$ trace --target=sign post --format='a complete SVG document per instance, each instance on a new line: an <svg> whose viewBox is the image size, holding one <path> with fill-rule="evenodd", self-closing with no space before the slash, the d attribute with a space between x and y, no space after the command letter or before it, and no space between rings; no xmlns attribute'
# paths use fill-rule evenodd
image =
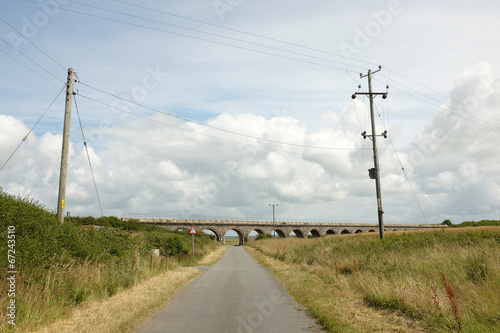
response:
<svg viewBox="0 0 500 333"><path fill-rule="evenodd" d="M192 236L192 255L194 259L194 235L198 233L197 232L194 226L195 225L193 225L190 231L190 233Z"/></svg>

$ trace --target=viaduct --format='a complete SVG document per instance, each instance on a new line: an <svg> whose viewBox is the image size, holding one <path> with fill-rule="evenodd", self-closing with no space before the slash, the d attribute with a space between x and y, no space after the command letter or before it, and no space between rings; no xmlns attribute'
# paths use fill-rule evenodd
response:
<svg viewBox="0 0 500 333"><path fill-rule="evenodd" d="M162 227L173 231L180 230L188 230L194 225L198 233L207 230L212 231L215 235L217 241L224 244L226 232L233 230L238 234L240 246L248 241L251 232L254 231L260 234L267 234L271 235L274 227L276 235L281 238L288 238L293 232L297 238L304 238L309 236L318 237L329 235L351 234L367 232L379 232L378 224L332 223L292 222L282 222L254 221L202 220L180 219L131 218L125 217L121 220L128 221L133 220L148 224ZM422 230L429 229L443 228L443 225L438 225L428 224L422 225L400 224L384 224L384 231Z"/></svg>

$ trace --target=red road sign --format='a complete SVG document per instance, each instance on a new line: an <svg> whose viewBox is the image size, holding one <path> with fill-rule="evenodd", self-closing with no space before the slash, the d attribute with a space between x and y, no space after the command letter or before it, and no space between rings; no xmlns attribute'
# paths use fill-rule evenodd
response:
<svg viewBox="0 0 500 333"><path fill-rule="evenodd" d="M193 225L190 231L190 234L197 234L197 232L194 226Z"/></svg>

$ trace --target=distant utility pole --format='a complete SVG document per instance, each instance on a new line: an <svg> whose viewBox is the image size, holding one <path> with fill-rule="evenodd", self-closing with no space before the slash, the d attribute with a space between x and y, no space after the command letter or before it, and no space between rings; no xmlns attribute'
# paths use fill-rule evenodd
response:
<svg viewBox="0 0 500 333"><path fill-rule="evenodd" d="M275 237L275 206L278 206L278 204L270 204L268 205L273 207L273 237Z"/></svg>
<svg viewBox="0 0 500 333"><path fill-rule="evenodd" d="M374 96L378 95L382 95L383 100L387 98L387 91L383 93L378 93L372 92L372 84L371 80L373 75L381 70L382 66L379 66L378 70L374 71L368 70L368 73L366 75L360 74L360 78L368 77L369 92L357 92L352 95L352 98L355 99L358 94L364 95L368 95L370 102L371 125L372 133L371 135L367 135L365 130L362 134L363 138L370 137L372 140L373 146L374 164L374 168L369 170L369 175L371 179L375 179L376 183L377 208L378 212L378 218L380 235L380 239L384 239L384 235L383 214L381 193L380 180L380 170L379 166L377 144L376 140L375 127L373 100ZM384 131L381 136L387 137L387 131ZM385 88L388 89L388 86Z"/></svg>
<svg viewBox="0 0 500 333"><path fill-rule="evenodd" d="M69 68L68 70L67 89L66 94L65 111L64 122L63 135L62 148L61 159L60 176L57 211L57 215L62 224L64 221L65 197L66 188L67 174L68 159L69 155L70 137L70 133L71 111L73 94L74 72L74 68Z"/></svg>

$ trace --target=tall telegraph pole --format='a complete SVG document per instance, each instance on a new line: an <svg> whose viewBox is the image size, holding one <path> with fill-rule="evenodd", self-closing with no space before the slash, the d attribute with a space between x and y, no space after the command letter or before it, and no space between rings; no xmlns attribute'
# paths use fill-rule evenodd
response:
<svg viewBox="0 0 500 333"><path fill-rule="evenodd" d="M270 204L268 205L273 207L273 235L271 236L275 237L275 206L278 206L278 204Z"/></svg>
<svg viewBox="0 0 500 333"><path fill-rule="evenodd" d="M368 95L370 102L371 126L372 131L372 135L367 135L366 131L361 134L366 140L366 137L370 137L372 140L373 146L374 164L374 168L369 170L370 178L375 178L376 186L377 205L380 239L384 239L384 235L383 214L381 193L380 178L380 170L379 166L377 144L376 139L377 135L375 133L376 129L375 126L374 113L373 102L374 96L378 95L382 95L383 100L387 98L387 92L381 93L372 92L372 84L371 80L373 75L381 70L381 66L379 66L378 70L374 71L368 70L368 73L364 75L361 72L360 77L361 78L367 77L368 79L369 92L357 92L351 96L354 100L358 94L363 95ZM381 136L387 137L387 131L384 131Z"/></svg>
<svg viewBox="0 0 500 333"><path fill-rule="evenodd" d="M74 72L74 68L69 68L68 70L67 89L66 93L65 112L64 120L63 137L61 159L59 189L57 211L57 215L62 224L64 221L65 199L67 173L68 159L69 155L70 135L71 110L72 104L73 92Z"/></svg>

